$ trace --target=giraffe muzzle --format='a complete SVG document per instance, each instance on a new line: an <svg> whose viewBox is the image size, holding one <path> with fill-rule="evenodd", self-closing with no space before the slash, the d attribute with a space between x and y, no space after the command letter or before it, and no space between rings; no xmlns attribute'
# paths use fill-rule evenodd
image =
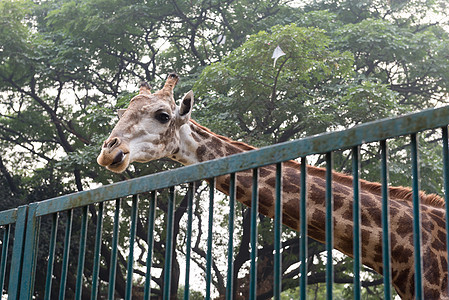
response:
<svg viewBox="0 0 449 300"><path fill-rule="evenodd" d="M104 142L102 150L97 159L98 164L114 172L119 173L123 172L128 166L130 161L129 158L129 147L127 143L122 141L120 138L115 137L109 139Z"/></svg>

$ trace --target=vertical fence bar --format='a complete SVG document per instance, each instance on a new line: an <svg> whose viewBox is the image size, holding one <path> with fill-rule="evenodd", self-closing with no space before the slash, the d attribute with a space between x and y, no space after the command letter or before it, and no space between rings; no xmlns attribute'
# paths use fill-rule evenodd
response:
<svg viewBox="0 0 449 300"><path fill-rule="evenodd" d="M25 232L28 206L22 206L18 208L14 234L13 254L12 255L10 271L10 276L8 288L8 300L14 300L19 299L19 293L20 281L22 270L22 261L23 247L25 239Z"/></svg>
<svg viewBox="0 0 449 300"><path fill-rule="evenodd" d="M384 296L384 299L387 300L391 299L391 267L390 258L391 254L390 237L390 211L389 206L388 177L388 153L387 140L380 141L381 151L381 173L382 195L382 240L383 248L382 246L383 268Z"/></svg>
<svg viewBox="0 0 449 300"><path fill-rule="evenodd" d="M84 206L82 209L82 218L80 232L80 242L78 260L77 276L75 290L75 299L80 300L82 295L83 272L84 268L85 256L86 241L87 233L88 206Z"/></svg>
<svg viewBox="0 0 449 300"><path fill-rule="evenodd" d="M281 288L282 281L281 262L281 246L282 224L282 163L277 163L276 167L275 192L276 195L275 200L275 208L274 231L274 248L275 252L274 257L274 299L279 300L282 289Z"/></svg>
<svg viewBox="0 0 449 300"><path fill-rule="evenodd" d="M146 277L144 291L144 300L149 300L151 295L151 270L153 254L154 238L154 226L155 220L156 206L157 198L156 191L152 191L150 198L150 205L148 217L148 239L147 237L148 251L146 265L147 270L146 271Z"/></svg>
<svg viewBox="0 0 449 300"><path fill-rule="evenodd" d="M188 194L187 201L188 199L187 208L187 213L188 217L187 224L186 249L186 267L185 271L186 273L185 277L184 294L184 300L188 300L190 295L190 290L189 286L190 280L190 271L191 249L192 226L193 210L193 201L195 186L194 182L189 184Z"/></svg>
<svg viewBox="0 0 449 300"><path fill-rule="evenodd" d="M332 181L332 169L333 165L332 158L332 153L328 152L326 155L326 195L325 199L326 203L326 222L325 226L326 238L326 251L327 255L326 270L326 299L332 299L333 297L332 293L333 287L333 261L332 257L333 241L333 204Z"/></svg>
<svg viewBox="0 0 449 300"><path fill-rule="evenodd" d="M154 221L156 218L156 204L157 200L156 195L156 191L152 191L150 198L150 208L148 212L148 244L147 267L147 271L145 275L145 287L143 297L144 300L149 300L151 295L151 266L153 262L153 257L154 235Z"/></svg>
<svg viewBox="0 0 449 300"><path fill-rule="evenodd" d="M120 213L121 199L116 199L116 204L114 216L113 233L112 244L110 264L109 280L108 293L108 300L114 300L115 288L116 271L117 265L117 257L119 233L119 221Z"/></svg>
<svg viewBox="0 0 449 300"><path fill-rule="evenodd" d="M94 258L92 274L92 282L91 299L96 300L98 295L99 272L101 256L101 252L103 221L104 206L104 202L100 202L99 204L97 217L96 224L96 235L95 239Z"/></svg>
<svg viewBox="0 0 449 300"><path fill-rule="evenodd" d="M58 213L53 213L52 216L52 223L50 240L49 253L47 265L46 283L45 286L45 294L44 299L50 299L51 295L51 289L52 283L53 271L55 252L56 241L58 222Z"/></svg>
<svg viewBox="0 0 449 300"><path fill-rule="evenodd" d="M256 263L257 256L257 252L258 224L257 220L258 212L258 168L253 169L252 186L251 216L251 232L250 239L251 249L250 258L251 262L250 273L250 286L249 297L251 300L255 300L257 296L257 261Z"/></svg>
<svg viewBox="0 0 449 300"><path fill-rule="evenodd" d="M206 300L210 300L211 296L211 284L212 278L211 274L212 264L212 257L213 225L213 221L214 199L215 179L209 179L209 207L208 230L207 248L206 259Z"/></svg>
<svg viewBox="0 0 449 300"><path fill-rule="evenodd" d="M127 266L127 277L126 281L125 300L131 300L132 296L133 278L134 254L134 247L136 235L137 220L138 212L138 196L133 194L132 199L131 220L130 231L129 252Z"/></svg>
<svg viewBox="0 0 449 300"><path fill-rule="evenodd" d="M34 288L35 272L38 248L38 244L40 223L40 217L36 216L37 203L33 203L29 205L27 221L26 228L26 234L24 250L23 255L23 263L20 296L21 299L32 299Z"/></svg>
<svg viewBox="0 0 449 300"><path fill-rule="evenodd" d="M448 127L446 126L442 128L443 151L443 166L444 182L444 186L446 217L446 234L447 250L446 248L447 253L447 257L449 257L449 149L448 142L449 144L448 137ZM449 266L448 264L448 268L449 270ZM449 260L448 263L449 265Z"/></svg>
<svg viewBox="0 0 449 300"><path fill-rule="evenodd" d="M63 260L62 265L60 285L59 292L59 298L60 300L64 300L65 299L65 295L67 275L68 269L70 250L70 245L72 226L73 215L73 211L68 209L67 213L67 217L65 235L64 241Z"/></svg>
<svg viewBox="0 0 449 300"><path fill-rule="evenodd" d="M228 244L228 256L227 261L228 265L227 274L226 300L230 300L234 299L233 295L234 275L233 276L234 270L233 251L234 251L233 247L234 229L235 209L236 191L236 174L231 172L230 176L229 199L229 218L228 229L229 233Z"/></svg>
<svg viewBox="0 0 449 300"><path fill-rule="evenodd" d="M175 192L174 187L170 187L168 204L167 219L167 224L166 245L164 277L164 286L163 299L166 300L170 299L171 277L172 258L173 240L173 232L174 212Z"/></svg>
<svg viewBox="0 0 449 300"><path fill-rule="evenodd" d="M418 147L417 134L411 134L411 145L412 167L412 177L413 199L413 213L414 217L413 230L414 249L415 269L415 295L416 299L423 299L422 276L421 237L421 215L419 193L419 180L418 151Z"/></svg>
<svg viewBox="0 0 449 300"><path fill-rule="evenodd" d="M2 243L2 254L0 266L0 299L2 299L3 295L4 281L5 283L6 268L8 252L9 242L10 228L10 224L6 224L4 229L4 233Z"/></svg>
<svg viewBox="0 0 449 300"><path fill-rule="evenodd" d="M302 156L301 161L300 186L300 237L299 241L300 245L300 299L306 299L307 295L307 213L306 215L307 207L307 201L306 203L307 195L307 158Z"/></svg>
<svg viewBox="0 0 449 300"><path fill-rule="evenodd" d="M354 234L353 232L354 240L353 250L354 260L354 299L359 300L361 297L361 280L360 276L361 264L361 226L360 203L360 175L359 177L360 169L360 146L355 146L352 150L353 162L352 160L353 174L353 195L354 199L353 204L353 212Z"/></svg>

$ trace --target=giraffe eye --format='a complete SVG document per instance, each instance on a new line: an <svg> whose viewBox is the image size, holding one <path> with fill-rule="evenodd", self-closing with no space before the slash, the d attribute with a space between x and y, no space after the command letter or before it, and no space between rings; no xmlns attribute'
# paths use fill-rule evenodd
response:
<svg viewBox="0 0 449 300"><path fill-rule="evenodd" d="M167 123L170 119L170 117L168 113L164 112L160 112L156 114L155 118L160 122L163 124Z"/></svg>

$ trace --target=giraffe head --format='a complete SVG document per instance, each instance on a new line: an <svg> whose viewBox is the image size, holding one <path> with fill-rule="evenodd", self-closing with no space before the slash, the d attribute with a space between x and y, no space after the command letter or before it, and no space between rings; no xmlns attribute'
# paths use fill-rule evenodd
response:
<svg viewBox="0 0 449 300"><path fill-rule="evenodd" d="M175 154L179 149L179 128L188 122L193 104L193 93L191 90L182 98L180 106L176 105L173 95L173 89L178 81L178 76L173 73L169 75L163 88L155 93L150 93L150 87L146 83L141 85L139 94L132 99L127 109L118 111L119 120L109 137L103 144L100 155L97 158L97 162L101 165L114 172L120 173L126 170L130 163L135 161L140 162L146 162Z"/></svg>

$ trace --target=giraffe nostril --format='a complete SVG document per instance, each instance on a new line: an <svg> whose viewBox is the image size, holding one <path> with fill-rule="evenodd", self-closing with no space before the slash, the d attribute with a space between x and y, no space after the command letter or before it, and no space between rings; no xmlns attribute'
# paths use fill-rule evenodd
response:
<svg viewBox="0 0 449 300"><path fill-rule="evenodd" d="M120 140L118 138L114 138L108 142L106 142L106 147L110 149L108 150L111 150L118 146L120 144Z"/></svg>

